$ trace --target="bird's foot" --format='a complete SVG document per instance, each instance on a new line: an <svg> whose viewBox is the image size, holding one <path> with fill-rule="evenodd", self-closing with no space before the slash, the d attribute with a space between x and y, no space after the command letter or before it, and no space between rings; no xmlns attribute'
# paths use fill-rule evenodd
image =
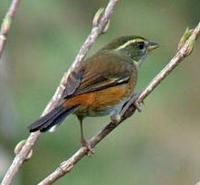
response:
<svg viewBox="0 0 200 185"><path fill-rule="evenodd" d="M135 108L139 111L137 112L142 112L143 110L141 104L142 103L140 103L136 101L134 103ZM145 103L142 102L143 105Z"/></svg>
<svg viewBox="0 0 200 185"><path fill-rule="evenodd" d="M111 118L111 122L115 124L116 123L120 122L121 118L121 116L118 112L118 114L112 114L110 118Z"/></svg>
<svg viewBox="0 0 200 185"><path fill-rule="evenodd" d="M135 108L139 111L137 112L142 112L143 111L142 106L143 104L144 106L144 101L140 102L137 101L137 99L140 95L142 93L135 93L133 97L135 99L134 104Z"/></svg>
<svg viewBox="0 0 200 185"><path fill-rule="evenodd" d="M82 146L87 148L88 152L87 155L89 156L95 154L95 151L90 142L89 142L85 139L81 139L81 144Z"/></svg>

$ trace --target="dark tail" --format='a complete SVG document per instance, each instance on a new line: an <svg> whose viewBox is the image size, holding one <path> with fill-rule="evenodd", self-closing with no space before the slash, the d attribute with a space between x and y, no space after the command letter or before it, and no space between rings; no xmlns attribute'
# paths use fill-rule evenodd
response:
<svg viewBox="0 0 200 185"><path fill-rule="evenodd" d="M78 105L68 108L66 108L61 105L57 107L33 123L28 127L30 132L34 132L40 130L42 132L44 132L48 130L55 125L61 123L68 115L72 113L77 109Z"/></svg>

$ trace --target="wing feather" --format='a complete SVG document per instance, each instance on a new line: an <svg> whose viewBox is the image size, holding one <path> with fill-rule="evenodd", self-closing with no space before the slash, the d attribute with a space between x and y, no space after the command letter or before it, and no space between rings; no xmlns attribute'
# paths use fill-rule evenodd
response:
<svg viewBox="0 0 200 185"><path fill-rule="evenodd" d="M82 75L71 75L73 76L69 82L66 86L66 89L68 89L64 95L64 98L69 98L69 97L91 92L100 90L117 85L124 83L128 83L128 82L130 78L133 65L134 64L130 62L128 58L124 57L122 57L119 55L111 53L102 53L94 56L86 60L83 66L79 68L80 69L75 72L80 74Z"/></svg>

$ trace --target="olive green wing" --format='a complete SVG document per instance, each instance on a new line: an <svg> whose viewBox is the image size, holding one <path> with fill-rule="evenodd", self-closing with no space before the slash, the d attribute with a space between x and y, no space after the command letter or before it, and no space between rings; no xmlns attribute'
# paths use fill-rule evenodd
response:
<svg viewBox="0 0 200 185"><path fill-rule="evenodd" d="M91 92L105 89L106 88L114 86L125 83L129 83L128 82L130 78L133 66L133 64L126 58L122 57L118 55L110 54L99 54L101 55L96 55L86 60L84 66L79 70L81 75L74 75L73 79L77 79L72 81L76 82L75 83L74 86L76 88L71 88L70 91L66 90L65 95L64 93L64 98L69 98L69 97ZM68 87L68 86L72 87L72 82L71 80L71 83L67 84L66 89L69 88Z"/></svg>

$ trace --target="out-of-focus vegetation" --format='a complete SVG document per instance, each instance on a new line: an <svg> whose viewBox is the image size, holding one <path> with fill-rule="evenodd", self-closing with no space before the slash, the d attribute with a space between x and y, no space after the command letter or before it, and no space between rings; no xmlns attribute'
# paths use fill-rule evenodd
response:
<svg viewBox="0 0 200 185"><path fill-rule="evenodd" d="M199 53L200 47L198 40L193 54L152 93L145 102L144 113L137 113L118 128L97 146L95 156L86 158L79 163L68 176L61 179L57 184L86 185L120 184L133 185L144 184L153 185L157 184L168 185L184 185L193 184L199 179L200 163L200 85L199 81L200 73ZM99 7L103 6L108 2L104 0L62 0L58 1L52 0L45 1L36 0L32 1L22 1L13 24L5 50L3 58L0 62L0 179L14 156L13 149L18 141L28 136L27 126L38 117L52 95L62 76L72 62L77 52L90 30L93 16ZM161 46L146 61L142 68L139 76L138 91L143 88L152 78L169 60L175 52L179 39L187 26L194 27L200 19L200 0L168 0L164 1L154 0L127 0L120 1L115 9L108 32L98 39L90 54L116 36L131 34L138 34L158 42ZM34 155L32 159L23 165L15 183L23 185L34 184L51 172L63 160L68 158L79 146L79 126L76 119L72 114L55 133L42 135L34 149ZM88 138L102 127L110 119L106 118L87 118L85 126ZM0 1L0 19L2 19L11 1Z"/></svg>

